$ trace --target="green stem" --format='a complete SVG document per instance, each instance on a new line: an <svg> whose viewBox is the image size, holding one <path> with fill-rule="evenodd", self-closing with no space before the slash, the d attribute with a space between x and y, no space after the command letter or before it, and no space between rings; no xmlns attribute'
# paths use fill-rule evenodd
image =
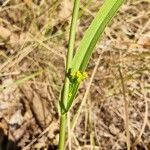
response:
<svg viewBox="0 0 150 150"><path fill-rule="evenodd" d="M64 150L65 142L64 143L65 136L66 132L65 134L66 124L66 114L62 115L61 114L60 123L60 131L59 144L59 150Z"/></svg>
<svg viewBox="0 0 150 150"><path fill-rule="evenodd" d="M70 81L66 74L65 78L65 81L64 86L62 91L61 102L61 112L60 123L60 127L59 144L59 150L64 150L65 142L66 127L67 121L66 123L67 118L67 114L64 114L65 111L66 113L66 111L68 100L69 87ZM73 54L74 46L76 31L78 17L80 2L80 0L75 0L74 3L73 13L72 16L70 32L69 39L69 46L67 54L66 69L66 73L67 75L67 73L70 68L72 64Z"/></svg>
<svg viewBox="0 0 150 150"><path fill-rule="evenodd" d="M70 36L69 41L69 47L67 57L67 61L66 68L67 70L71 67L72 63L74 48L75 39L76 31L78 16L79 12L80 0L75 0L74 2L74 6L73 11L71 23L71 28L69 38Z"/></svg>

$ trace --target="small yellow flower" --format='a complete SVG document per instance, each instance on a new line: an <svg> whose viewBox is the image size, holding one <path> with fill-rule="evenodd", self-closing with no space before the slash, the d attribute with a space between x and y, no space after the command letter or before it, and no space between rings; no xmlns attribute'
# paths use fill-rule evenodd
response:
<svg viewBox="0 0 150 150"><path fill-rule="evenodd" d="M88 76L86 72L83 72L82 74L84 78L87 78Z"/></svg>
<svg viewBox="0 0 150 150"><path fill-rule="evenodd" d="M88 76L86 72L79 71L79 70L75 72L76 71L71 70L70 74L70 78L71 80L75 80L79 83L85 79L86 77L87 79L87 75Z"/></svg>
<svg viewBox="0 0 150 150"><path fill-rule="evenodd" d="M76 78L81 78L82 76L81 72L78 70L76 73Z"/></svg>
<svg viewBox="0 0 150 150"><path fill-rule="evenodd" d="M85 79L86 77L87 79L87 74L88 73L84 72L77 71L75 76L76 76L77 83L78 81L79 83Z"/></svg>

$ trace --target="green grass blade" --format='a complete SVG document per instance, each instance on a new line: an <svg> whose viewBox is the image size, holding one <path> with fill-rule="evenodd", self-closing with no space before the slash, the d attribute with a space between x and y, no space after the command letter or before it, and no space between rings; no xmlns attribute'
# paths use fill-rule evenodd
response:
<svg viewBox="0 0 150 150"><path fill-rule="evenodd" d="M93 50L98 40L101 36L106 26L110 21L116 13L119 8L123 2L125 0L106 0L100 9L95 18L85 33L85 34L75 55L72 62L72 69L76 71L78 70L83 71L85 70L88 63Z"/></svg>

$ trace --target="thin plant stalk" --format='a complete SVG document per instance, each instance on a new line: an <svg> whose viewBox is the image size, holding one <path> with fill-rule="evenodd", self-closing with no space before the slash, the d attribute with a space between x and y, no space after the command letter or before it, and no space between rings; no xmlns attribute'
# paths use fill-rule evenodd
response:
<svg viewBox="0 0 150 150"><path fill-rule="evenodd" d="M62 92L61 103L60 101L61 109L60 126L59 144L59 150L64 150L65 140L66 128L67 120L67 116L66 112L64 115L64 111L67 106L68 99L69 87L69 81L70 83L68 76L67 78L67 74L65 77L65 81L64 86ZM69 38L69 46L67 54L66 67L66 75L68 71L71 66L73 57L73 53L75 40L76 31L78 16L80 4L80 0L75 0L74 3L73 13L72 15L71 26Z"/></svg>
<svg viewBox="0 0 150 150"><path fill-rule="evenodd" d="M60 124L60 133L59 146L59 150L64 150L65 138L67 119L67 113L69 110L77 92L80 82L87 77L87 76L86 72L84 72L86 68L93 50L99 38L101 37L104 30L106 26L111 20L123 2L125 0L106 0L99 11L87 30L82 40L81 41L80 45L76 52L75 56L73 58L73 54L74 46L76 29L79 12L80 0L75 0L74 3L73 13L72 17L70 34L69 39L69 47L67 55L66 66L66 71L65 80L61 95L60 107L61 111Z"/></svg>

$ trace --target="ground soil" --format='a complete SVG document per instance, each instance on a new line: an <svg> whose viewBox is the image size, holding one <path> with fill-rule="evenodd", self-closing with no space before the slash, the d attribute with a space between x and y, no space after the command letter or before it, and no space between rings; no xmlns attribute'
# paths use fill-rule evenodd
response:
<svg viewBox="0 0 150 150"><path fill-rule="evenodd" d="M58 148L59 130L59 124L58 101L60 92L63 84L65 72L65 60L68 44L69 31L73 2L69 0L0 0L0 150L55 150ZM87 69L88 77L81 85L79 91L68 116L68 127L69 139L66 139L66 150L127 150L127 141L130 142L131 149L136 150L150 150L150 59L150 0L127 0L121 8L115 17L106 29L101 41L98 42ZM75 47L79 45L85 31L96 14L104 0L93 0L87 5L88 1L83 0L81 3L80 16L77 33ZM88 86L90 86L86 100L83 104L73 132L69 127L83 100ZM98 60L100 60L95 75L90 85L89 81ZM130 134L130 140L127 140L127 129ZM128 117L129 123L127 121Z"/></svg>

